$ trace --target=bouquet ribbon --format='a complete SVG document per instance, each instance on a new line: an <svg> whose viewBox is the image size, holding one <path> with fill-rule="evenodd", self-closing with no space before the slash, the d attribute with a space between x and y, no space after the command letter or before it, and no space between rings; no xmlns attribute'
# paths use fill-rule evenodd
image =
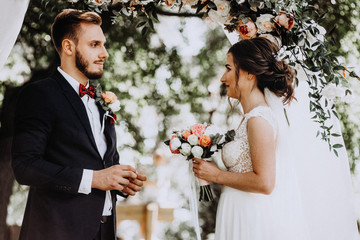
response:
<svg viewBox="0 0 360 240"><path fill-rule="evenodd" d="M190 191L189 198L190 210L192 214L195 231L197 239L197 240L201 240L200 231L200 229L198 217L198 208L196 194L195 178L192 168L193 170L193 163L192 161L188 161L189 163L189 171Z"/></svg>

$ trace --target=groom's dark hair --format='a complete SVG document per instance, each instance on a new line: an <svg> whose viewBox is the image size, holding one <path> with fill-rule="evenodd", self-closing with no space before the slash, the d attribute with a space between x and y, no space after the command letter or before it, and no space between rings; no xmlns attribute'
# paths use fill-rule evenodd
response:
<svg viewBox="0 0 360 240"><path fill-rule="evenodd" d="M77 35L78 37L80 27L80 23L89 23L99 25L101 25L102 21L101 17L96 13L83 10L68 9L64 9L63 11L56 16L52 25L51 32L52 40L57 51L60 54L62 47L62 41L67 38L73 41L77 44L78 40Z"/></svg>

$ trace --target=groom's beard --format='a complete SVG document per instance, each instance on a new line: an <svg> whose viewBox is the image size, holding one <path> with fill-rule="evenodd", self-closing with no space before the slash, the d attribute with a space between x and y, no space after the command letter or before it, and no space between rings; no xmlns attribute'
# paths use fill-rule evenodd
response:
<svg viewBox="0 0 360 240"><path fill-rule="evenodd" d="M102 77L103 73L103 71L102 70L98 72L91 72L88 70L89 64L89 62L84 59L84 58L79 51L76 50L75 54L76 60L76 66L80 72L82 72L87 78L92 79L98 79Z"/></svg>

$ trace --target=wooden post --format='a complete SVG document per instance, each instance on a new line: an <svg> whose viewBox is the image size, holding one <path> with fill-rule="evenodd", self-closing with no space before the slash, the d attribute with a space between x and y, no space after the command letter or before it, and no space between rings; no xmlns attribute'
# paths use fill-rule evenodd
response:
<svg viewBox="0 0 360 240"><path fill-rule="evenodd" d="M150 240L154 230L157 221L161 221L172 222L174 218L174 208L160 208L158 203L148 203L150 204L130 205L117 205L116 209L117 219L117 227L121 221L126 220L135 220L139 222L141 227L142 234L145 238L145 240Z"/></svg>
<svg viewBox="0 0 360 240"><path fill-rule="evenodd" d="M156 223L156 222L158 219L159 211L159 207L157 203L149 203L146 207L146 219L145 236L145 240L151 240L152 234L154 230Z"/></svg>

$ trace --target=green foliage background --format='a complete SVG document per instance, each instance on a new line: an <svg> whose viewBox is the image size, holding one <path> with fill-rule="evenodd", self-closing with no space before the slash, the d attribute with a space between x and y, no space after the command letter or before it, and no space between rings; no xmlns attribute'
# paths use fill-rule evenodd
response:
<svg viewBox="0 0 360 240"><path fill-rule="evenodd" d="M103 27L108 43L109 58L105 66L105 74L101 81L103 89L115 92L121 103L122 109L117 115L123 130L131 135L134 141L121 145L119 151L130 148L138 152L139 156L152 155L155 149L167 138L172 126L170 119L179 114L182 105L190 105L190 110L195 116L199 122L211 122L211 114L203 110L202 101L210 96L207 87L225 63L227 50L230 44L220 28L209 30L204 39L205 45L197 55L185 60L179 53L177 48L168 49L162 42L156 45L152 44L152 38L156 36L156 32L150 32L145 36L141 34L141 29L137 28L138 20L130 17L117 16L117 22L113 25L111 12L103 12ZM17 63L14 56L19 54L29 68L18 73L29 81L35 81L49 75L59 64L59 59L50 39L50 27L55 16L64 8L88 9L87 5L80 1L76 3L60 0L39 1L32 0L27 11L22 29L13 52L7 63L6 68L14 68ZM344 51L341 45L341 40L356 30L355 20L360 18L357 0L348 0L332 1L322 0L312 2L320 13L326 13L321 23L330 33L329 38L333 40L332 51L346 57L350 52ZM357 122L352 122L349 116L349 104L339 104L338 109L343 127L345 143L349 153L352 169L355 167L354 161L358 158L356 148L359 144L359 127ZM143 144L146 138L141 130L139 119L144 108L149 106L154 107L159 118L159 132L155 146L148 148ZM212 203L202 205L200 214L204 238L214 231L214 225L217 200ZM188 236L194 236L193 229L187 224L180 224L177 229L169 228L165 233L168 239L183 239L184 234ZM156 76L156 71L161 68L169 69L170 76L164 80L168 90L166 94L159 90L159 80ZM5 96L5 91L19 86L10 78L0 84L0 92ZM352 39L352 44L360 53L360 39ZM136 108L136 113L127 110L127 105L131 102ZM196 75L190 74L191 69L198 67L202 68ZM155 166L148 166L147 174L153 174ZM215 192L220 193L219 186L213 185Z"/></svg>

